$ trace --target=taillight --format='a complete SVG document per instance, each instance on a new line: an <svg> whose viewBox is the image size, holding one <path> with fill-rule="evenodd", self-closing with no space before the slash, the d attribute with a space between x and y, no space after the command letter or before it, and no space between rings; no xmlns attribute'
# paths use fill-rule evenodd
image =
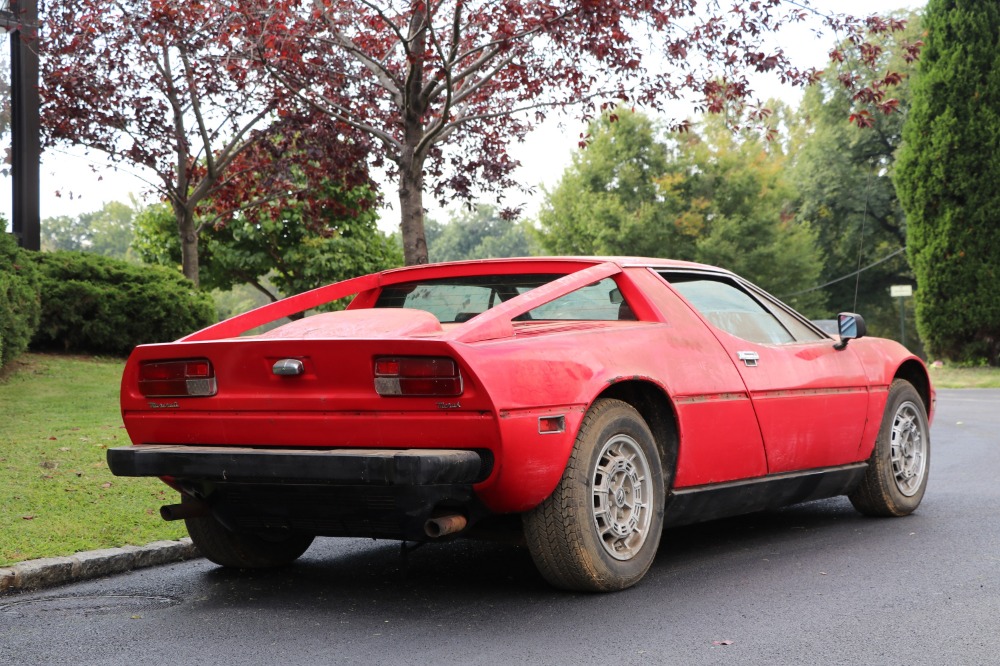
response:
<svg viewBox="0 0 1000 666"><path fill-rule="evenodd" d="M139 370L139 390L146 397L203 397L216 395L217 389L216 377L211 363L206 359L141 362Z"/></svg>
<svg viewBox="0 0 1000 666"><path fill-rule="evenodd" d="M462 380L457 364L453 359L445 357L380 357L375 359L374 378L376 392L382 396L457 396L462 394L463 388Z"/></svg>

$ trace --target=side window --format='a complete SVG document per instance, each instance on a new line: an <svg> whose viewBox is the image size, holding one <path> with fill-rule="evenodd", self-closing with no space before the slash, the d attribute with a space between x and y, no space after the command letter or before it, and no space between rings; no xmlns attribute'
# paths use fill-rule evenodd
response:
<svg viewBox="0 0 1000 666"><path fill-rule="evenodd" d="M668 274L664 276L679 293L714 326L748 341L766 344L783 344L797 341L786 327L769 311L746 292L730 282L705 276L672 276Z"/></svg>
<svg viewBox="0 0 1000 666"><path fill-rule="evenodd" d="M627 304L623 300L615 282L612 278L607 278L576 290L528 312L527 315L533 320L571 320L610 321L635 318Z"/></svg>

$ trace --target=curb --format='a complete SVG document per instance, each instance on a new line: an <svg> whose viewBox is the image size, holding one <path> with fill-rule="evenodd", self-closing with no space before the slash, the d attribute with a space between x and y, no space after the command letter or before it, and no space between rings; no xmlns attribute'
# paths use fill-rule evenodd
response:
<svg viewBox="0 0 1000 666"><path fill-rule="evenodd" d="M129 546L76 553L72 556L44 558L22 562L0 569L0 595L51 587L88 579L126 572L131 570L172 563L199 557L199 553L188 537L177 541L158 541L141 547Z"/></svg>

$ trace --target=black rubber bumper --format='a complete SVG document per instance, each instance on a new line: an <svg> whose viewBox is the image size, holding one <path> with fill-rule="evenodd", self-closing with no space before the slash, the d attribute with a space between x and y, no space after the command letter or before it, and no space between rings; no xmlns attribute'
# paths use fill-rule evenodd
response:
<svg viewBox="0 0 1000 666"><path fill-rule="evenodd" d="M202 481L239 483L407 486L470 484L482 480L484 469L483 461L478 453L469 450L383 449L278 449L175 445L142 445L108 449L107 455L108 465L114 475L132 477L163 476Z"/></svg>

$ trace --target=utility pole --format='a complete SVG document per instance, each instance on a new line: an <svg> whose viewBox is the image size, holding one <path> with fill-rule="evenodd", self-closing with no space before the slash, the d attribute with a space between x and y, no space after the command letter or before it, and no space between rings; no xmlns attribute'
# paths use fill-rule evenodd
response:
<svg viewBox="0 0 1000 666"><path fill-rule="evenodd" d="M40 210L39 201L40 181L39 96L38 84L39 70L38 47L38 0L10 0L0 3L0 26L8 30L11 50L12 180L12 224L13 232L22 248L40 250Z"/></svg>

